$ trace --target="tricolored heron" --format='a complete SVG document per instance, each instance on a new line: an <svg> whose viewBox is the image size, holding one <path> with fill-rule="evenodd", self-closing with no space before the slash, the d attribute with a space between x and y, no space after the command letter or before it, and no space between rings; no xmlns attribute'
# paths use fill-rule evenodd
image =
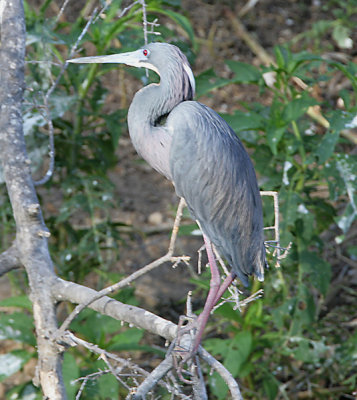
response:
<svg viewBox="0 0 357 400"><path fill-rule="evenodd" d="M147 68L156 72L160 77L160 83L148 85L137 92L130 106L128 114L128 126L131 139L136 150L152 167L172 181L178 196L183 197L193 218L198 221L202 230L211 271L211 281L210 290L204 308L197 321L197 330L192 352L196 351L200 343L204 327L212 309L234 278L238 277L244 285L248 285L248 276L253 274L260 280L264 280L264 268L266 263L263 230L262 204L253 165L241 142L232 129L217 113L205 105L193 100L195 92L195 80L186 56L176 46L165 43L152 43L132 52L110 55L78 58L69 61L75 63L122 63L130 66ZM211 242L224 257L233 269L222 285Z"/></svg>

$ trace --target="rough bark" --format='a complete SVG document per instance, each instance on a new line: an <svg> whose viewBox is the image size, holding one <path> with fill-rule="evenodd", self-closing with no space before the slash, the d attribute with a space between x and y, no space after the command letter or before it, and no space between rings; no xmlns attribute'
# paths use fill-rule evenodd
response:
<svg viewBox="0 0 357 400"><path fill-rule="evenodd" d="M0 277L10 271L21 267L21 262L19 258L19 253L15 242L11 247L2 253L0 255ZM1 155L1 151L0 149L0 153Z"/></svg>
<svg viewBox="0 0 357 400"><path fill-rule="evenodd" d="M47 241L49 233L44 223L31 176L23 133L21 108L22 104L24 85L25 29L23 4L21 0L3 0L1 27L0 67L0 155L7 188L11 203L16 224L16 241L19 253L18 258L25 268L28 275L30 287L30 297L33 303L33 311L37 336L39 363L38 368L38 376L45 398L51 399L62 399L66 398L62 377L60 357L56 344L49 339L57 327L55 309L51 296L50 287L50 282L55 277L48 249Z"/></svg>

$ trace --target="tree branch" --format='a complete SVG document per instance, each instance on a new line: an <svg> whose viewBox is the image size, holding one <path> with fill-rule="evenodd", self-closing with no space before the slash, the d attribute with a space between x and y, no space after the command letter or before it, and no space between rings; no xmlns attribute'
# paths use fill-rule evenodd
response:
<svg viewBox="0 0 357 400"><path fill-rule="evenodd" d="M21 260L20 262L19 256L19 252L17 248L16 243L13 243L11 247L7 250L0 254L0 277L4 275L8 272L14 269L16 269L22 267Z"/></svg>
<svg viewBox="0 0 357 400"><path fill-rule="evenodd" d="M21 0L3 0L3 8L1 30L0 65L0 155L9 196L12 206L17 229L16 242L21 244L18 248L19 253L18 258L25 268L27 272L29 280L37 338L37 343L39 359L38 368L38 377L43 391L44 397L53 400L66 398L61 369L61 360L56 344L48 340L51 332L57 329L55 311L48 282L55 276L47 245L48 231L44 224L40 208L31 176L23 133L21 108L22 104L24 85L25 28L23 4Z"/></svg>
<svg viewBox="0 0 357 400"><path fill-rule="evenodd" d="M181 197L177 210L168 250L167 254L160 258L150 263L136 271L129 276L118 282L95 293L94 297L88 300L79 304L65 320L60 328L59 334L63 334L66 329L67 329L74 318L78 316L79 313L93 302L107 295L111 294L128 285L136 279L161 265L166 262L175 262L175 265L181 261L187 262L189 258L184 256L177 257L173 257L174 250L180 224L184 206L185 208L185 200Z"/></svg>
<svg viewBox="0 0 357 400"><path fill-rule="evenodd" d="M172 342L177 337L177 325L148 311L135 306L125 304L106 296L100 298L89 304L89 308L118 320L123 321L162 337ZM78 304L85 303L94 298L98 292L90 288L71 282L63 280L57 277L51 284L52 293L55 300L60 301L67 301ZM238 384L230 373L224 366L205 350L200 346L198 352L199 355L205 362L219 373L228 386L233 400L242 400ZM184 343L184 347L190 349L191 336L187 334L180 343ZM61 335L54 334L54 339L61 343ZM146 388L151 384L147 381L145 384ZM168 368L169 362L162 367ZM153 374L153 379L156 379L156 374Z"/></svg>
<svg viewBox="0 0 357 400"><path fill-rule="evenodd" d="M173 323L162 318L150 312L135 306L125 304L106 296L104 296L91 303L88 307L96 311L120 321L124 321L137 327L161 336L169 340L173 340L176 336L177 326ZM95 290L72 282L66 281L57 277L52 283L52 294L54 299L58 301L67 301L78 304L87 303L99 293Z"/></svg>

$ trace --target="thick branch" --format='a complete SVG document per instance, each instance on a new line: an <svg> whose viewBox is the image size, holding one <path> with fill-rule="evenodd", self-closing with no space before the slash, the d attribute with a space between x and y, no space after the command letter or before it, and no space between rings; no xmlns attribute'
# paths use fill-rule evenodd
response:
<svg viewBox="0 0 357 400"><path fill-rule="evenodd" d="M95 292L95 296L86 302L80 303L65 320L60 328L59 334L63 334L75 317L77 317L80 312L96 300L107 295L111 294L128 285L136 279L161 265L166 262L172 261L176 263L187 260L189 258L184 256L178 257L173 257L174 250L183 211L186 204L184 199L181 197L178 207L171 236L168 252L166 255L152 262L141 268L122 280L108 287L103 289L99 292Z"/></svg>
<svg viewBox="0 0 357 400"><path fill-rule="evenodd" d="M145 310L131 305L127 305L120 302L109 297L105 296L91 303L88 307L96 311L120 321L124 321L135 326L146 330L152 333L160 336L172 342L177 337L177 325ZM51 285L53 297L58 301L68 301L72 303L86 303L91 299L95 297L98 292L87 287L57 278ZM228 386L233 400L243 400L237 383L227 369L218 361L200 346L198 352L201 358L220 374ZM189 335L185 335L185 340L179 343L189 350L191 340ZM58 338L60 342L61 337ZM152 384L148 382L148 385Z"/></svg>
<svg viewBox="0 0 357 400"><path fill-rule="evenodd" d="M13 210L17 231L16 241L19 245L19 259L26 269L29 279L37 338L39 361L38 373L44 396L52 400L66 398L61 371L61 363L56 344L49 341L50 333L57 330L55 310L52 300L49 285L54 275L53 267L48 251L47 240L49 233L45 227L30 172L23 134L21 106L23 98L24 80L25 28L23 4L21 0L3 0L1 29L0 66L0 156L3 168L5 180Z"/></svg>
<svg viewBox="0 0 357 400"><path fill-rule="evenodd" d="M111 317L120 321L124 321L137 327L141 328L170 340L172 340L176 337L177 325L143 309L130 305L125 304L105 296L91 303L88 307L103 314ZM57 278L52 285L52 293L54 298L58 301L67 301L79 304L86 303L94 297L98 292L90 288L71 282Z"/></svg>
<svg viewBox="0 0 357 400"><path fill-rule="evenodd" d="M0 277L10 271L14 269L20 268L22 266L21 262L19 258L19 252L17 248L16 243L14 243L9 249L0 254Z"/></svg>

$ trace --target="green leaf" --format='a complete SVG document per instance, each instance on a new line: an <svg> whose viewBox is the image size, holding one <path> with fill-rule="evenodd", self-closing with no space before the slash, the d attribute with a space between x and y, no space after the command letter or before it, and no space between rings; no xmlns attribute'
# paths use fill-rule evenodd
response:
<svg viewBox="0 0 357 400"><path fill-rule="evenodd" d="M230 347L230 343L228 340L224 340L216 338L211 338L213 339L208 339L204 340L204 347L210 352L214 355L218 355L218 354L224 358L228 354Z"/></svg>
<svg viewBox="0 0 357 400"><path fill-rule="evenodd" d="M286 68L287 64L287 60L288 56L287 55L287 49L280 46L275 46L274 49L275 56L277 65L279 69L283 70Z"/></svg>
<svg viewBox="0 0 357 400"><path fill-rule="evenodd" d="M196 97L198 98L205 95L211 91L227 85L231 83L231 81L217 76L212 67L197 76L195 80L196 82Z"/></svg>
<svg viewBox="0 0 357 400"><path fill-rule="evenodd" d="M118 145L119 138L121 137L122 132L121 127L122 129L122 124L121 126L120 121L124 118L126 113L122 110L118 110L108 115L105 115L104 117L106 124L108 130L112 140L112 145L114 149L116 149Z"/></svg>
<svg viewBox="0 0 357 400"><path fill-rule="evenodd" d="M285 121L288 122L295 121L302 116L306 112L309 107L318 104L318 102L314 99L309 96L307 92L302 92L304 93L300 97L293 100L286 105L283 111L282 115Z"/></svg>
<svg viewBox="0 0 357 400"><path fill-rule="evenodd" d="M257 327L261 326L262 322L263 308L263 302L259 300L257 300L248 307L247 311L244 316L244 326L248 328L251 327Z"/></svg>
<svg viewBox="0 0 357 400"><path fill-rule="evenodd" d="M216 372L215 372L209 377L210 390L211 390L213 395L219 400L223 400L227 399L228 389L226 384L220 375Z"/></svg>
<svg viewBox="0 0 357 400"><path fill-rule="evenodd" d="M291 318L294 312L296 303L296 298L291 298L293 299L288 299L284 301L285 302L271 311L273 320L278 329L282 329L287 323L291 321Z"/></svg>
<svg viewBox="0 0 357 400"><path fill-rule="evenodd" d="M79 318L73 321L71 325L71 328L80 333L87 339L93 342L97 343L105 337L105 335L117 332L121 327L119 322L109 317L95 312L91 310L86 310L86 312L82 312Z"/></svg>
<svg viewBox="0 0 357 400"><path fill-rule="evenodd" d="M237 61L229 60L224 61L228 66L235 74L235 77L231 80L236 83L258 83L262 77L260 70L254 66L250 64Z"/></svg>
<svg viewBox="0 0 357 400"><path fill-rule="evenodd" d="M43 397L39 389L34 387L34 385L30 383L19 385L18 385L6 392L6 399L9 400L17 399L26 400L43 400Z"/></svg>
<svg viewBox="0 0 357 400"><path fill-rule="evenodd" d="M103 399L118 399L119 397L119 384L117 380L112 374L108 373L109 374L102 375L98 380L99 393Z"/></svg>
<svg viewBox="0 0 357 400"><path fill-rule="evenodd" d="M291 355L298 360L304 362L311 363L315 364L320 362L320 359L326 357L327 353L331 351L326 345L323 340L319 341L311 340L304 337L298 336L294 336L289 339L289 345L283 350L287 355Z"/></svg>
<svg viewBox="0 0 357 400"><path fill-rule="evenodd" d="M16 307L25 309L32 312L32 304L28 297L29 296L14 296L16 297L12 297L4 299L0 301L0 306L5 307Z"/></svg>
<svg viewBox="0 0 357 400"><path fill-rule="evenodd" d="M348 204L343 212L339 217L335 218L335 220L340 229L342 230L344 234L346 234L350 228L353 222L356 220L357 216L357 208L352 206L351 202L350 204Z"/></svg>
<svg viewBox="0 0 357 400"><path fill-rule="evenodd" d="M335 110L332 114L328 119L330 124L330 129L338 132L344 129L352 129L356 127L356 123L354 121L356 117L356 113L348 112L344 110Z"/></svg>
<svg viewBox="0 0 357 400"><path fill-rule="evenodd" d="M299 257L301 271L309 277L309 281L324 295L326 295L330 283L331 277L331 268L330 264L321 258L315 253L310 251L304 250L300 252Z"/></svg>
<svg viewBox="0 0 357 400"><path fill-rule="evenodd" d="M13 340L35 346L36 342L33 331L34 330L33 321L31 317L24 313L13 313L8 315L4 314L0 315L0 340L4 340L6 339Z"/></svg>
<svg viewBox="0 0 357 400"><path fill-rule="evenodd" d="M296 301L294 311L291 322L289 332L290 336L302 334L302 332L316 320L316 307L315 302L310 289L304 283L299 283L298 288L298 294L296 297Z"/></svg>
<svg viewBox="0 0 357 400"><path fill-rule="evenodd" d="M257 113L251 111L245 112L239 110L235 110L233 114L221 114L222 118L223 117L236 133L239 132L249 130L262 130L264 126L265 119Z"/></svg>
<svg viewBox="0 0 357 400"><path fill-rule="evenodd" d="M277 155L277 147L287 129L285 126L280 128L273 126L271 126L266 129L266 135L268 144L271 150L274 155Z"/></svg>
<svg viewBox="0 0 357 400"><path fill-rule="evenodd" d="M238 376L243 365L247 360L251 352L252 348L252 334L248 331L242 331L237 334L232 341L227 355L224 360L224 364L228 370L232 373L233 376Z"/></svg>
<svg viewBox="0 0 357 400"><path fill-rule="evenodd" d="M302 228L299 236L302 237L305 242L311 240L311 239L314 234L315 224L316 220L316 216L313 212L309 211L303 203L301 203L298 207L298 211L300 218L302 222Z"/></svg>
<svg viewBox="0 0 357 400"><path fill-rule="evenodd" d="M152 6L150 5L151 6L147 7L147 11L150 12L157 13L165 15L170 18L183 28L184 30L188 35L190 40L195 50L196 46L195 35L193 29L189 20L184 16L171 10Z"/></svg>
<svg viewBox="0 0 357 400"><path fill-rule="evenodd" d="M27 361L32 358L32 355L26 351L22 350L16 350L6 354L0 354L0 382L4 380L20 370Z"/></svg>
<svg viewBox="0 0 357 400"><path fill-rule="evenodd" d="M142 338L144 333L144 331L136 328L131 328L127 330L116 335L112 338L111 339L108 349L111 350L117 350L122 348L129 349L132 347L137 346Z"/></svg>
<svg viewBox="0 0 357 400"><path fill-rule="evenodd" d="M298 212L298 207L299 201L301 204L301 200L298 195L298 194L290 190L286 190L283 186L279 195L279 199L281 203L281 208L280 208L282 216L281 226L282 236L284 235L284 232L288 230L288 227L294 224L299 215Z"/></svg>
<svg viewBox="0 0 357 400"><path fill-rule="evenodd" d="M263 388L269 400L275 400L278 393L279 385L278 381L277 380L273 375L269 375L263 379Z"/></svg>
<svg viewBox="0 0 357 400"><path fill-rule="evenodd" d="M357 246L355 245L351 246L350 245L347 249L347 251L350 257L357 258Z"/></svg>
<svg viewBox="0 0 357 400"><path fill-rule="evenodd" d="M344 182L347 194L349 199L349 203L346 207L343 214L337 219L337 223L344 233L347 233L351 225L357 216L357 161L357 157L343 154L336 156L336 166L339 173Z"/></svg>
<svg viewBox="0 0 357 400"><path fill-rule="evenodd" d="M353 40L350 38L351 30L347 26L341 25L336 25L333 30L332 32L332 36L333 38L341 49L348 49L352 48L353 44Z"/></svg>
<svg viewBox="0 0 357 400"><path fill-rule="evenodd" d="M202 233L199 233L200 231L197 224L196 223L192 223L194 224L183 225L179 227L179 236L187 236L192 235L196 236L197 235L202 235Z"/></svg>
<svg viewBox="0 0 357 400"><path fill-rule="evenodd" d="M235 321L241 324L243 323L243 319L241 313L233 308L231 304L227 303L226 303L222 305L215 311L215 314L219 315L230 321Z"/></svg>
<svg viewBox="0 0 357 400"><path fill-rule="evenodd" d="M326 60L325 60L329 65L340 70L350 81L352 85L354 92L357 93L357 80L355 76L356 74L356 66L351 63L351 62L346 66L340 63L334 61Z"/></svg>
<svg viewBox="0 0 357 400"><path fill-rule="evenodd" d="M338 131L334 131L328 130L324 135L319 145L316 150L316 154L319 160L320 165L321 164L328 160L332 155L339 138L339 133Z"/></svg>
<svg viewBox="0 0 357 400"><path fill-rule="evenodd" d="M76 395L78 389L74 383L73 385L73 381L77 379L80 375L79 368L73 355L68 352L65 352L63 360L63 365L62 369L63 373L63 377L66 389L67 394L69 399L74 399Z"/></svg>
<svg viewBox="0 0 357 400"><path fill-rule="evenodd" d="M65 112L72 108L75 103L77 100L77 96L60 94L52 94L50 97L50 102L51 116L53 119L58 118L63 116Z"/></svg>

